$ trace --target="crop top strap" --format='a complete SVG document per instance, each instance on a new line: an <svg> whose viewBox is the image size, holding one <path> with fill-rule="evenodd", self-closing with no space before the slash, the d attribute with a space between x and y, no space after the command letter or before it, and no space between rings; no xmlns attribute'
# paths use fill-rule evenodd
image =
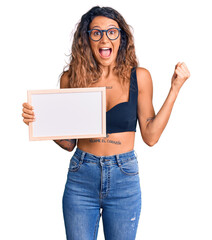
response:
<svg viewBox="0 0 212 240"><path fill-rule="evenodd" d="M137 103L138 89L137 80L136 71L136 67L135 67L133 68L132 68L131 72L130 87L130 97L131 99L129 100L133 101L136 100Z"/></svg>

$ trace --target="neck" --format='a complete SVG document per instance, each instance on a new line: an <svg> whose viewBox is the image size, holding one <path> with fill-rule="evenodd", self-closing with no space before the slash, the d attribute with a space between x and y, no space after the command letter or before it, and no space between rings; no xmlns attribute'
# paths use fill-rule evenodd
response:
<svg viewBox="0 0 212 240"><path fill-rule="evenodd" d="M114 65L111 65L107 66L100 66L103 72L102 73L101 79L102 77L102 79L106 79L110 78L114 75L113 71Z"/></svg>

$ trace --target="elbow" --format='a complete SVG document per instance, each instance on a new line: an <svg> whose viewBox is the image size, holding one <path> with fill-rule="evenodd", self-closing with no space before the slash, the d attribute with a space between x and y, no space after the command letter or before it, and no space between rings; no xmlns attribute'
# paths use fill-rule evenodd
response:
<svg viewBox="0 0 212 240"><path fill-rule="evenodd" d="M146 133L142 135L144 136L142 136L144 141L147 145L151 147L155 145L158 141L159 140L158 135L154 134L155 133L145 132Z"/></svg>
<svg viewBox="0 0 212 240"><path fill-rule="evenodd" d="M144 142L150 147L154 146L157 142Z"/></svg>
<svg viewBox="0 0 212 240"><path fill-rule="evenodd" d="M76 146L77 148L77 140L75 140L75 143L68 149L70 149L69 152L72 152L75 148Z"/></svg>
<svg viewBox="0 0 212 240"><path fill-rule="evenodd" d="M153 139L150 139L143 141L150 147L154 146L158 141L158 138L157 140Z"/></svg>
<svg viewBox="0 0 212 240"><path fill-rule="evenodd" d="M74 149L76 145L73 146L66 149L68 152L72 152Z"/></svg>

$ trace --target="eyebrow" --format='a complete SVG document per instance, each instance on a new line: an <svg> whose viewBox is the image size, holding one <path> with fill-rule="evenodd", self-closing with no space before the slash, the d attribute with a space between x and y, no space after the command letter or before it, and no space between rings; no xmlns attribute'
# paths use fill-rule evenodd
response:
<svg viewBox="0 0 212 240"><path fill-rule="evenodd" d="M110 25L107 27L117 27L114 25ZM98 27L99 28L101 27L99 26L93 26L92 28Z"/></svg>

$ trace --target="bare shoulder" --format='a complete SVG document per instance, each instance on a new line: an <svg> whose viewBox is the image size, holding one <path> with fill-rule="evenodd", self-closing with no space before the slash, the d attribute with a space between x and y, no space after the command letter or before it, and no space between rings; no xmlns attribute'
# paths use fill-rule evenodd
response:
<svg viewBox="0 0 212 240"><path fill-rule="evenodd" d="M152 80L150 72L145 68L141 67L137 67L136 69L136 73L138 86L138 92L140 93L145 91L148 90L152 89Z"/></svg>
<svg viewBox="0 0 212 240"><path fill-rule="evenodd" d="M68 71L65 71L62 75L60 79L60 88L69 88L70 86L68 74Z"/></svg>

